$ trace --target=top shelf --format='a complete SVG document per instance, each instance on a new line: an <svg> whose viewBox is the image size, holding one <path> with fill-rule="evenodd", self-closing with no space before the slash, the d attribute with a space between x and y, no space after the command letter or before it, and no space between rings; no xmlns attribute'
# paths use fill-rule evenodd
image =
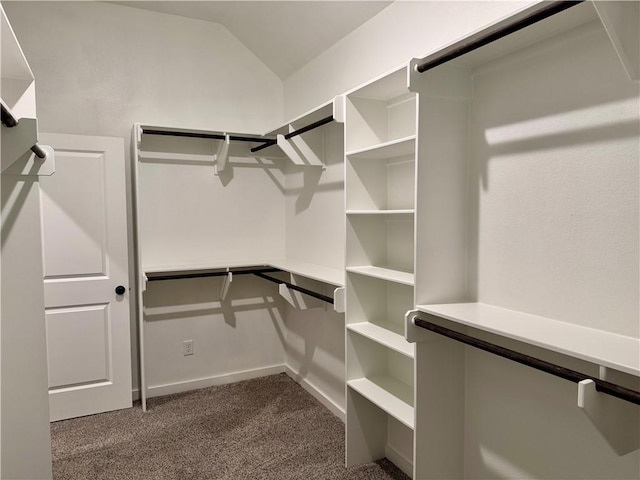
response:
<svg viewBox="0 0 640 480"><path fill-rule="evenodd" d="M505 337L523 342L637 376L640 376L640 339L546 318L481 303L458 303L450 304L418 305L417 309L422 312Z"/></svg>

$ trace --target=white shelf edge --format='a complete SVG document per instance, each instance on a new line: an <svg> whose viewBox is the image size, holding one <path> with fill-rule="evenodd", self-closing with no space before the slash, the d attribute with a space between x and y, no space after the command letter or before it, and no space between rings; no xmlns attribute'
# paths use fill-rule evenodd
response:
<svg viewBox="0 0 640 480"><path fill-rule="evenodd" d="M356 273L362 275L407 285L414 286L414 274L397 270L373 266L355 266L355 267L346 267L347 272Z"/></svg>
<svg viewBox="0 0 640 480"><path fill-rule="evenodd" d="M414 408L401 399L393 393L382 387L368 378L361 378L347 381L347 385L355 391L379 407L387 413L411 429L414 429ZM392 384L400 384L398 380Z"/></svg>
<svg viewBox="0 0 640 480"><path fill-rule="evenodd" d="M411 215L415 214L415 209L392 209L386 210L382 209L378 210L368 209L354 209L348 210L346 212L347 215Z"/></svg>
<svg viewBox="0 0 640 480"><path fill-rule="evenodd" d="M174 161L178 160L207 163L213 163L215 159L214 155L176 153L143 151L139 150L139 160L170 160Z"/></svg>
<svg viewBox="0 0 640 480"><path fill-rule="evenodd" d="M640 339L625 336L592 328L551 319L481 303L460 303L454 304L416 305L419 311L502 336L590 362L636 376L640 376Z"/></svg>
<svg viewBox="0 0 640 480"><path fill-rule="evenodd" d="M414 344L407 342L404 336L377 325L370 322L361 322L353 324L348 324L346 329L376 342L405 356L413 359L415 356Z"/></svg>
<svg viewBox="0 0 640 480"><path fill-rule="evenodd" d="M409 144L416 141L416 134L373 145L352 150L344 152L347 157L353 157L380 150L388 149L405 144Z"/></svg>

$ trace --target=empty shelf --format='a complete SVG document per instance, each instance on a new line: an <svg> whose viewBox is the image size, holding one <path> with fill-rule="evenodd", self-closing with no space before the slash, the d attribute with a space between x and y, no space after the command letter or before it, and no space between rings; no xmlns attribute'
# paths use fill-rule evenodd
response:
<svg viewBox="0 0 640 480"><path fill-rule="evenodd" d="M348 381L347 385L351 388L408 427L414 429L414 409L411 405L413 396L413 389L397 380L387 376L370 378L361 378Z"/></svg>
<svg viewBox="0 0 640 480"><path fill-rule="evenodd" d="M387 268L372 266L358 266L356 267L347 267L347 271L371 277L394 282L412 286L414 285L414 274L412 273Z"/></svg>
<svg viewBox="0 0 640 480"><path fill-rule="evenodd" d="M415 145L416 135L411 135L406 137L359 149L347 152L346 155L352 158L375 159L393 158L415 154Z"/></svg>
<svg viewBox="0 0 640 480"><path fill-rule="evenodd" d="M394 332L388 329L369 322L361 322L359 323L351 324L347 325L347 329L353 332L357 333L399 353L410 358L414 358L414 344L407 342L404 336Z"/></svg>

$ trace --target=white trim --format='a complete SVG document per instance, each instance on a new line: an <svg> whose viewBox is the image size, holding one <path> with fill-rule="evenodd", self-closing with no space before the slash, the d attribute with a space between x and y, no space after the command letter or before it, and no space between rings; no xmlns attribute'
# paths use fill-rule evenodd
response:
<svg viewBox="0 0 640 480"><path fill-rule="evenodd" d="M336 403L311 382L293 370L290 366L286 365L285 368L285 373L296 382L345 424L346 416L345 410Z"/></svg>
<svg viewBox="0 0 640 480"><path fill-rule="evenodd" d="M161 385L152 386L148 387L147 394L147 398L150 398L199 389L242 381L286 372L285 371L285 365L281 364L249 370L236 372L215 376L196 379Z"/></svg>
<svg viewBox="0 0 640 480"><path fill-rule="evenodd" d="M386 458L390 461L406 474L413 479L413 466L412 462L403 455L396 449L389 445L386 445L385 450L385 454Z"/></svg>

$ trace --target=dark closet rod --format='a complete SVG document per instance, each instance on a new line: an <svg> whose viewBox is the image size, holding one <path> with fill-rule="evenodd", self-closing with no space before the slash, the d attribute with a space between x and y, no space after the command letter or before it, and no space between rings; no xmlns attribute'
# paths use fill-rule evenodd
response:
<svg viewBox="0 0 640 480"><path fill-rule="evenodd" d="M334 116L329 116L287 134L283 136L287 140L298 135L302 134L331 122L334 120ZM250 152L254 153L261 150L276 144L278 140L269 140L262 145L252 148Z"/></svg>
<svg viewBox="0 0 640 480"><path fill-rule="evenodd" d="M262 268L258 269L236 269L238 270L231 269L227 271L206 272L198 273L172 274L152 276L147 277L147 281L157 281L170 280L194 278L216 277L221 276L227 276L229 272L236 275L279 272L282 270L275 268Z"/></svg>
<svg viewBox="0 0 640 480"><path fill-rule="evenodd" d="M12 128L18 125L18 121L13 115L5 106L4 104L1 104L1 122L8 128ZM46 153L38 144L34 144L31 148L31 150L38 158L42 159L46 159Z"/></svg>
<svg viewBox="0 0 640 480"><path fill-rule="evenodd" d="M285 139L289 139L298 135L302 134L331 122L335 119L332 115L324 118L306 126L289 133L284 136Z"/></svg>
<svg viewBox="0 0 640 480"><path fill-rule="evenodd" d="M282 280L277 279L269 276L261 272L255 272L254 274L259 277L272 282L280 284L285 284L289 288L331 304L334 304L334 299L328 296L321 294L315 292Z"/></svg>
<svg viewBox="0 0 640 480"><path fill-rule="evenodd" d="M277 143L277 140L269 140L262 145L252 148L251 147L251 152L254 153L274 145Z"/></svg>
<svg viewBox="0 0 640 480"><path fill-rule="evenodd" d="M521 19L516 21L497 30L489 32L467 43L452 47L452 50L438 54L415 67L418 73L422 73L479 48L552 16L581 3L585 0L576 0L574 1L555 1Z"/></svg>
<svg viewBox="0 0 640 480"><path fill-rule="evenodd" d="M222 140L226 139L225 135L208 133L192 132L187 132L171 131L147 129L143 128L142 132L149 135L172 136L195 138L201 138ZM229 137L232 141L255 142L271 142L276 140L265 138L249 136L230 135Z"/></svg>
<svg viewBox="0 0 640 480"><path fill-rule="evenodd" d="M615 384L606 381L591 377L576 371L533 357L467 335L432 323L416 317L413 321L415 325L465 344L533 368L576 383L588 379L594 382L598 391L638 405L640 405L640 392Z"/></svg>

